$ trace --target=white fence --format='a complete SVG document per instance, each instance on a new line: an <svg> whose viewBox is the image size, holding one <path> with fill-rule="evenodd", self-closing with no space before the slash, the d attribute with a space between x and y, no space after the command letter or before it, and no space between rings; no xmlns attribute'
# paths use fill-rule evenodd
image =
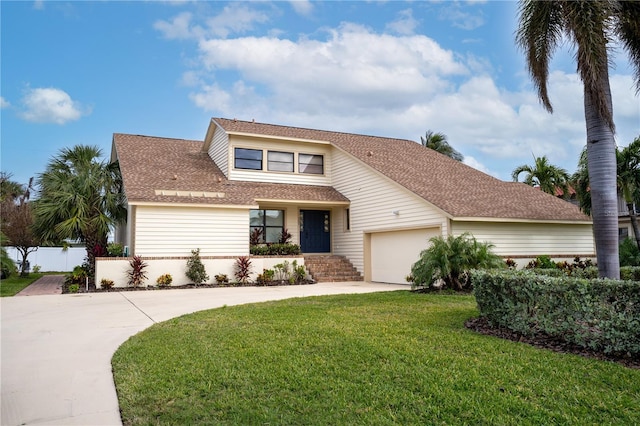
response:
<svg viewBox="0 0 640 426"><path fill-rule="evenodd" d="M39 266L41 272L68 272L72 271L74 267L82 264L86 256L86 251L84 247L72 247L65 249L61 247L40 247L35 251L28 254L27 261L32 272L34 266ZM22 257L18 250L13 247L5 247L10 258L18 265L22 262Z"/></svg>

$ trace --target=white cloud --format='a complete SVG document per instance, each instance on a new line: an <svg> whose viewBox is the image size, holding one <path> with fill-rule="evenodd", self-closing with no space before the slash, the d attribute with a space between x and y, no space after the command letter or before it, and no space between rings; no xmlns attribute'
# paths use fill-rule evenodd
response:
<svg viewBox="0 0 640 426"><path fill-rule="evenodd" d="M413 13L411 9L406 9L398 13L398 18L391 22L386 25L386 29L397 34L408 35L414 34L415 30L419 23L420 22L413 17Z"/></svg>
<svg viewBox="0 0 640 426"><path fill-rule="evenodd" d="M11 106L10 102L5 99L5 98L0 96L0 108L5 109L3 108L7 108Z"/></svg>
<svg viewBox="0 0 640 426"><path fill-rule="evenodd" d="M62 90L54 88L37 88L33 89L28 89L22 100L24 109L19 115L24 119L31 122L64 124L70 121L78 120L82 115L86 115L90 113L90 109L85 109L76 101L72 100L70 96Z"/></svg>
<svg viewBox="0 0 640 426"><path fill-rule="evenodd" d="M572 172L586 138L581 83L576 74L558 71L550 72L549 90L555 113L550 114L542 108L527 76L522 73L522 87L516 90L499 86L493 76L496 72L488 59L466 53L462 54L444 49L432 39L423 35L403 35L381 34L360 25L344 23L312 38L282 39L275 36L200 39L197 67L184 73L183 82L193 88L190 97L197 106L216 115L305 127L405 138L417 141L426 130L443 131L454 148L465 154L465 163L494 176L510 181L511 171L518 165L530 162L532 153L538 156L547 155L551 162ZM632 140L630 133L640 133L640 108L630 75L611 75L615 117L626 133L617 136L624 145Z"/></svg>
<svg viewBox="0 0 640 426"><path fill-rule="evenodd" d="M188 12L184 12L177 15L169 22L161 20L155 22L153 26L154 28L162 33L165 38L170 39L181 39L198 38L204 35L205 31L199 26L191 24L192 14Z"/></svg>
<svg viewBox="0 0 640 426"><path fill-rule="evenodd" d="M309 16L313 11L313 4L308 0L290 0L290 4L298 15Z"/></svg>
<svg viewBox="0 0 640 426"><path fill-rule="evenodd" d="M463 11L459 2L453 2L446 7L443 7L440 12L440 19L451 21L453 26L466 30L472 30L484 25L485 22L483 14L481 10L479 10L474 13L469 12L467 8ZM475 2L471 2L471 4L481 4Z"/></svg>

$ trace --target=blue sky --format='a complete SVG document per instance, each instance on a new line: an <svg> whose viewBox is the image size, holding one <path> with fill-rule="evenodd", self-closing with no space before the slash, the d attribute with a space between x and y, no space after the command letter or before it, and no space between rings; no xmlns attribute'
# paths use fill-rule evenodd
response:
<svg viewBox="0 0 640 426"><path fill-rule="evenodd" d="M576 75L570 45L560 47L551 65L550 94L555 110L553 116L541 108L527 74L522 54L513 44L518 4L505 1L414 1L290 2L94 1L4 1L0 3L1 27L1 169L22 184L45 169L47 162L63 148L79 144L98 145L108 158L113 132L203 140L210 117L224 117L287 125L419 140L429 130L446 134L450 143L465 155L465 163L507 181L516 166L533 163L532 155L547 155L551 162L573 172L586 139L581 83ZM624 52L618 49L611 78L618 145L625 146L640 134L640 102Z"/></svg>

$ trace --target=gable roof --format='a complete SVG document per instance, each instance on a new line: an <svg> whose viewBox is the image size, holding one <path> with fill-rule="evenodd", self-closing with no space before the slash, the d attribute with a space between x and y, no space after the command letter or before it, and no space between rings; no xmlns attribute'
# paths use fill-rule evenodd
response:
<svg viewBox="0 0 640 426"><path fill-rule="evenodd" d="M130 203L179 203L213 205L255 205L257 199L280 200L290 200L304 202L321 202L348 203L348 199L332 187L320 186L229 181L207 154L202 151L203 141L198 141L123 134L114 134L113 141L116 156L119 161L126 196Z"/></svg>
<svg viewBox="0 0 640 426"><path fill-rule="evenodd" d="M229 134L236 134L277 137L289 139L328 142L442 210L453 219L492 218L508 220L568 221L579 221L590 222L590 218L584 214L574 205L522 183L502 181L412 141L407 140L319 130L219 118L213 118L213 122Z"/></svg>

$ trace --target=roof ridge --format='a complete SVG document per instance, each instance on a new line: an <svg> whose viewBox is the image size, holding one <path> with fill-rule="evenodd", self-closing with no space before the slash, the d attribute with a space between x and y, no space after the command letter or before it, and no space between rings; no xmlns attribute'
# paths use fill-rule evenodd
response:
<svg viewBox="0 0 640 426"><path fill-rule="evenodd" d="M340 131L336 131L296 126L280 124L276 124L261 122L253 120L252 121L242 120L235 118L231 119L222 117L213 117L212 120L224 120L234 122L239 122L249 124L254 124L266 126L275 127L286 129L294 129L313 132L318 132L332 134L348 135L355 136L379 139L402 141L416 143L418 142L408 139L380 136L368 134Z"/></svg>

